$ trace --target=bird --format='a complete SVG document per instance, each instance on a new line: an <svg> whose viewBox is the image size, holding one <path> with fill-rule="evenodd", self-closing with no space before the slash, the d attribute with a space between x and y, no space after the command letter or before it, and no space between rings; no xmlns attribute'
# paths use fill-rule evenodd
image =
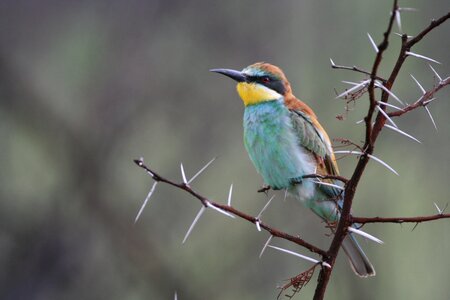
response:
<svg viewBox="0 0 450 300"><path fill-rule="evenodd" d="M302 177L309 174L328 175L339 175L339 171L329 136L319 122L317 116L309 106L294 96L291 86L284 73L279 67L265 62L257 62L239 71L231 69L211 69L210 71L224 75L237 82L237 91L245 106L243 120L243 132L244 145L252 162L258 173L262 176L264 183L274 190L285 190L317 215L328 224L336 224L339 220L340 210L343 203L343 195L342 182L335 179L322 180L318 183L318 179ZM353 270L359 277L370 277L376 274L375 269L353 235L349 232L342 243L342 247L349 260Z"/></svg>

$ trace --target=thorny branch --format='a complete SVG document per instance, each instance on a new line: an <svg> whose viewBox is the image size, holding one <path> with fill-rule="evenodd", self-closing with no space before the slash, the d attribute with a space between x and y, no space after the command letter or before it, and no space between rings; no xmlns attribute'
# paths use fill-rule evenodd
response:
<svg viewBox="0 0 450 300"><path fill-rule="evenodd" d="M388 113L389 118L390 117L397 117L401 116L406 113L419 107L425 107L434 100L433 99L434 94L436 93L444 87L450 84L450 77L446 77L448 78L443 79L432 89L426 92L415 102L414 103L402 108L402 110L395 111Z"/></svg>
<svg viewBox="0 0 450 300"><path fill-rule="evenodd" d="M330 59L330 60L332 64L332 68L335 69L347 70L352 71L370 76L371 76L371 72L369 72L360 68L356 66L351 66L353 67L341 65L336 65L333 60ZM378 76L375 77L375 78L383 82L387 81L386 80Z"/></svg>
<svg viewBox="0 0 450 300"><path fill-rule="evenodd" d="M258 229L263 229L271 235L263 249L267 247L272 237L276 237L290 241L322 256L322 262L310 258L306 258L317 263L311 268L291 279L291 282L282 287L282 292L292 286L294 294L309 281L317 264L322 264L314 296L314 300L320 300L324 299L327 286L340 248L350 226L354 224L381 223L418 223L450 218L450 214L446 214L436 206L438 214L425 216L407 217L359 217L350 215L352 203L359 182L370 159L377 160L387 166L385 163L373 156L375 143L381 131L385 126L387 120L393 123L391 118L401 116L420 107L427 108L436 93L450 83L450 77L443 79L433 69L439 80L438 84L426 92L417 81L417 85L424 91L420 98L413 103L391 112L386 112L388 107L396 107L388 103L389 96L401 102L391 91L395 81L403 64L408 57L419 57L435 62L431 59L411 52L411 48L423 39L427 34L450 18L450 12L436 20L432 20L430 24L414 37L410 37L405 34L401 36L401 48L396 62L387 80L378 75L384 52L388 49L389 41L395 20L401 10L398 6L398 1L394 0L387 28L380 44L377 46L369 34L370 41L377 53L370 72L354 66L350 67L337 65L331 60L332 68L353 71L370 77L339 97L344 96L357 89L366 89L369 95L369 106L364 120L365 124L365 140L362 146L354 145L361 151L349 151L348 154L359 154L359 160L350 179L340 176L309 174L302 178L331 179L342 182L345 189L344 201L339 222L333 227L334 237L328 250L321 249L305 241L298 236L294 236L274 228L262 222L260 216L254 217L236 209L230 205L230 200L227 205L215 202L200 194L190 187L182 169L184 183L178 183L164 177L147 167L141 159L133 161L144 170L157 182L162 182L189 193L200 201L203 206L198 216L202 213L204 209L210 207L220 211L225 214L231 214L256 225ZM381 95L378 101L375 91L376 87L381 89ZM271 188L267 186L259 190L259 192L267 192ZM395 130L407 136L409 136L396 127ZM299 256L300 254L290 253Z"/></svg>
<svg viewBox="0 0 450 300"><path fill-rule="evenodd" d="M400 224L405 223L418 223L431 221L450 218L450 214L439 213L434 215L425 216L409 217L351 217L351 222L359 224L376 223L396 223Z"/></svg>
<svg viewBox="0 0 450 300"><path fill-rule="evenodd" d="M352 177L345 187L344 203L341 212L341 216L336 229L334 238L328 250L328 258L327 262L333 267L340 249L343 241L347 233L347 229L351 224L349 218L353 200L356 190L356 188L369 160L368 154L372 154L374 147L372 137L372 119L377 102L375 96L375 82L377 74L382 58L383 53L387 49L389 37L391 33L394 21L398 8L398 1L394 0L393 6L387 29L384 35L383 41L377 46L378 50L373 64L370 76L370 82L368 86L369 98L369 108L365 118L366 132L365 142L363 147L365 155L361 155ZM324 299L326 289L332 272L332 268L328 269L322 269L319 275L317 284L313 300L320 300Z"/></svg>
<svg viewBox="0 0 450 300"><path fill-rule="evenodd" d="M157 173L144 164L144 163L141 159L137 159L133 161L140 167L146 170L153 179L158 182L163 182L177 188L185 191L192 195L200 201L204 207L208 207L210 205L232 214L250 222L254 224L259 223L260 228L265 230L273 236L283 239L288 240L309 250L314 253L321 255L325 255L327 253L325 251L305 241L299 237L288 234L272 227L264 223L258 218L247 214L243 212L238 210L231 206L218 203L211 200L201 195L191 188L188 184L184 183L177 183L162 176Z"/></svg>
<svg viewBox="0 0 450 300"><path fill-rule="evenodd" d="M385 111L387 106L377 106L378 102L376 99L375 90L378 71L382 60L383 54L388 47L391 33L396 15L400 13L397 0L394 0L388 25L382 41L377 47L377 53L372 68L370 76L370 82L367 88L369 95L369 108L365 118L366 130L365 140L363 148L365 150L359 159L352 176L346 185L344 202L339 223L333 240L328 251L328 261L325 256L323 260L333 266L338 253L341 247L342 242L346 235L348 226L360 219L351 217L350 212L356 189L369 160L369 156L374 152L374 145L376 140L386 121L386 115ZM408 41L408 37L405 33L402 37L402 45L398 59L387 81L383 83L381 98L381 102L387 103L389 96L393 95L390 91L404 62L408 56L411 47L421 40L429 32L450 18L450 12L433 22L415 37ZM332 268L323 268L320 272L314 298L316 300L320 300L324 298L326 288L332 272ZM439 84L436 88L426 93L415 103L409 106L402 111L393 113L401 115L420 106L424 106L437 91L450 82L444 81ZM386 222L391 221L398 223L404 221L406 218L387 218ZM433 218L427 220L426 217L418 217L419 222L435 220ZM377 107L379 111L376 117L375 124L372 123L374 114ZM439 218L445 218L446 215L439 214ZM381 222L379 218L377 220Z"/></svg>

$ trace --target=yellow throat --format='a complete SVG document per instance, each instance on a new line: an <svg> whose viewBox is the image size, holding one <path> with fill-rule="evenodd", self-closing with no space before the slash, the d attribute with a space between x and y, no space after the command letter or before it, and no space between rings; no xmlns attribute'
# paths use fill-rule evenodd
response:
<svg viewBox="0 0 450 300"><path fill-rule="evenodd" d="M244 82L237 83L237 90L239 95L243 101L245 106L257 104L263 102L279 99L283 96L282 95L273 90L266 87L260 84Z"/></svg>

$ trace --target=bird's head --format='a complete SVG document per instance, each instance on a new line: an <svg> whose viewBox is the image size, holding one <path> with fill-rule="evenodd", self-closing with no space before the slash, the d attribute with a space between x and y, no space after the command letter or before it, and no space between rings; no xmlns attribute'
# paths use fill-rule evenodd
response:
<svg viewBox="0 0 450 300"><path fill-rule="evenodd" d="M266 63L260 62L251 65L239 71L228 69L212 69L210 71L222 74L231 78L238 82L237 86L237 90L245 105L246 106L257 104L263 102L279 99L291 94L291 87L282 70L276 66Z"/></svg>

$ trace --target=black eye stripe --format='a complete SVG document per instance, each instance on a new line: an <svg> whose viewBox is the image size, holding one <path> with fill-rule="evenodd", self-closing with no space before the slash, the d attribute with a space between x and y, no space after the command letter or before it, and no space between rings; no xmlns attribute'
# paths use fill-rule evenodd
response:
<svg viewBox="0 0 450 300"><path fill-rule="evenodd" d="M253 82L258 83L267 87L273 90L282 95L284 95L285 92L285 88L283 82L279 79L273 77L271 76L266 75L262 76L247 76L247 81L249 82ZM269 79L269 81L268 82L264 82L264 79Z"/></svg>
<svg viewBox="0 0 450 300"><path fill-rule="evenodd" d="M269 79L270 82L278 81L279 80L270 76L265 75L263 76L247 76L248 82L252 82L261 83L261 84L265 82L264 81L265 79Z"/></svg>

